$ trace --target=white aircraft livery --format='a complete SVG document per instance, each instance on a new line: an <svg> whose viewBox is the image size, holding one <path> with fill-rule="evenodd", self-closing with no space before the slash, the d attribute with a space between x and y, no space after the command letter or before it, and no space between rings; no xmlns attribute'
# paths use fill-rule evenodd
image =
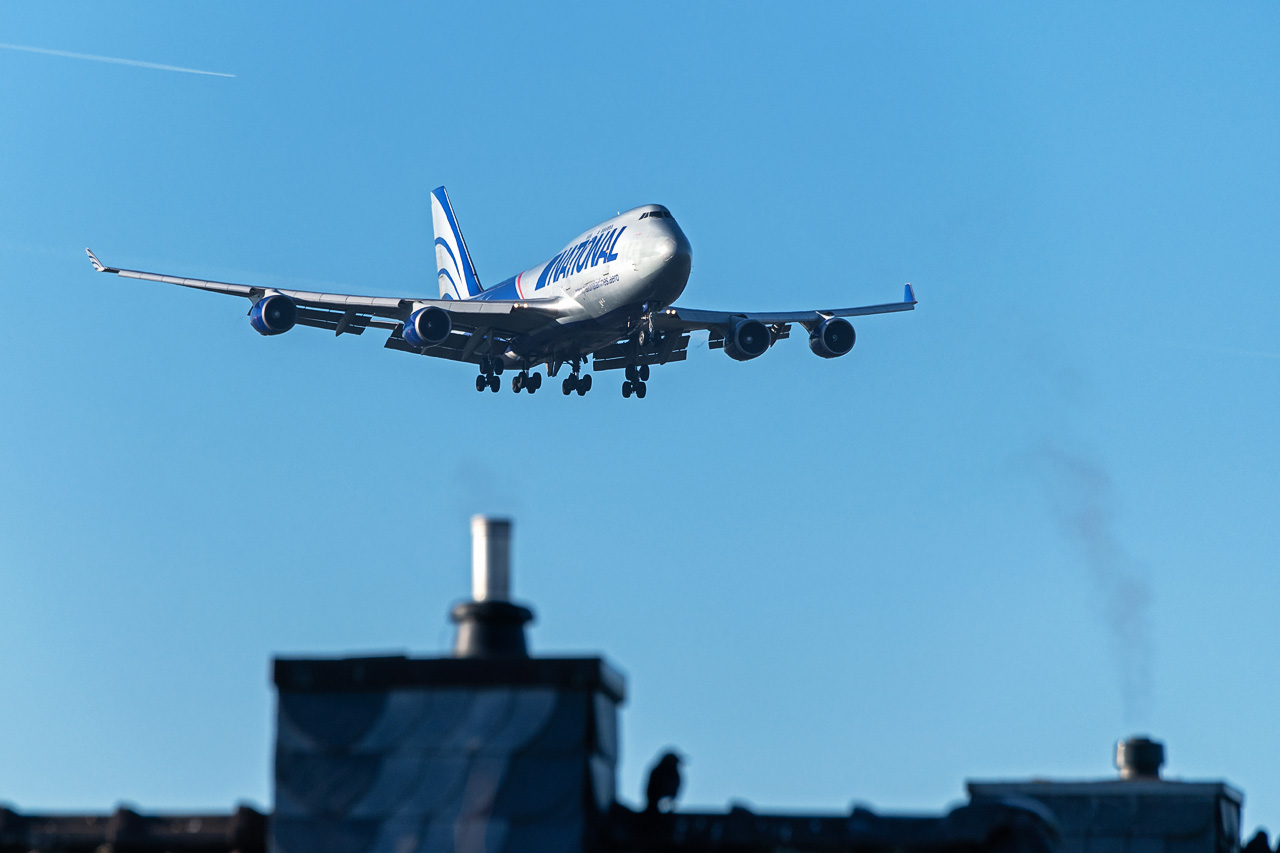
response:
<svg viewBox="0 0 1280 853"><path fill-rule="evenodd" d="M592 376L582 370L589 360L594 370L624 369L623 397L645 398L651 366L686 360L691 331L708 331L710 346L741 362L760 356L798 324L808 332L810 349L823 359L846 355L855 344L855 331L847 317L912 310L916 303L911 284L905 286L904 301L870 306L775 313L695 310L673 305L683 292L691 271L691 244L666 207L654 204L633 208L582 233L552 258L487 289L481 285L444 186L431 193L439 298L361 296L218 282L108 267L86 248L94 269L103 272L249 298L249 325L263 336L279 335L301 325L358 335L371 328L390 332L385 347L477 365L476 391L499 391L503 370L513 370L512 391L536 392L542 384L541 365L552 378L567 364L562 393L584 395L592 387Z"/></svg>

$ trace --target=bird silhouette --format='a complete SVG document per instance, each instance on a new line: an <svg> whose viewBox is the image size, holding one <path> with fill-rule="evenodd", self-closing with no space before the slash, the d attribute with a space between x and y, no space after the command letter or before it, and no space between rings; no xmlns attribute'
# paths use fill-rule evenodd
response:
<svg viewBox="0 0 1280 853"><path fill-rule="evenodd" d="M1243 853L1270 853L1270 847L1267 832L1264 830L1259 830L1243 848Z"/></svg>
<svg viewBox="0 0 1280 853"><path fill-rule="evenodd" d="M673 751L666 751L651 769L646 790L646 814L672 810L681 784L680 771L681 756Z"/></svg>

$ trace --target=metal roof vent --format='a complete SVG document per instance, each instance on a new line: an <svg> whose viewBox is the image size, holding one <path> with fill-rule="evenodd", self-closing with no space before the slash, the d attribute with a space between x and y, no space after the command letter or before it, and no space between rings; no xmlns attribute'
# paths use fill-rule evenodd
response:
<svg viewBox="0 0 1280 853"><path fill-rule="evenodd" d="M1155 780L1160 778L1160 769L1165 760L1164 744L1145 735L1138 735L1118 742L1116 746L1115 765L1119 769L1121 778L1127 780Z"/></svg>

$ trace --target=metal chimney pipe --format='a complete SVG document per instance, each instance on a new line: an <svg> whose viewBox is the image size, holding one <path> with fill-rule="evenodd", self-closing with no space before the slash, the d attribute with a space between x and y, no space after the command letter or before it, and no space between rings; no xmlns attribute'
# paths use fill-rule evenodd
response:
<svg viewBox="0 0 1280 853"><path fill-rule="evenodd" d="M475 515L471 521L472 543L472 600L460 603L453 608L450 618L458 625L453 654L460 658L528 658L528 649L523 627L534 618L532 610L511 602L510 540L512 523L510 519Z"/></svg>
<svg viewBox="0 0 1280 853"><path fill-rule="evenodd" d="M471 520L472 546L472 593L474 601L510 601L510 542L512 521L508 519L479 515L474 515Z"/></svg>
<svg viewBox="0 0 1280 853"><path fill-rule="evenodd" d="M1160 769L1165 759L1164 745L1159 741L1154 740L1147 736L1134 736L1116 743L1115 765L1120 771L1121 778L1127 780L1158 780L1160 776Z"/></svg>

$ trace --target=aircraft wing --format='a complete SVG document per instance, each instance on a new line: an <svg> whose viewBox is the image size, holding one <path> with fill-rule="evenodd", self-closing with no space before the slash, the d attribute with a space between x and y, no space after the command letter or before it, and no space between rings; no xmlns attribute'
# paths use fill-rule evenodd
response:
<svg viewBox="0 0 1280 853"><path fill-rule="evenodd" d="M267 295L282 294L298 305L297 324L331 330L338 334L362 334L366 328L384 329L392 332L385 347L467 361L473 360L478 345L487 338L495 341L539 328L557 316L556 299L536 299L516 301L447 300L410 297L380 297L297 290L205 280L109 267L103 264L91 250L85 249L95 270L125 277L244 297L255 303ZM400 335L403 323L413 311L430 306L438 307L450 313L454 331L444 343L421 351L409 345Z"/></svg>
<svg viewBox="0 0 1280 853"><path fill-rule="evenodd" d="M848 317L897 312L913 310L917 303L912 286L908 283L904 289L904 301L869 306L792 312L736 312L689 309L674 306L654 315L655 327L660 330L682 331L705 330L721 334L733 324L746 320L756 320L768 326L787 327L791 324L798 323L808 328L832 317Z"/></svg>

